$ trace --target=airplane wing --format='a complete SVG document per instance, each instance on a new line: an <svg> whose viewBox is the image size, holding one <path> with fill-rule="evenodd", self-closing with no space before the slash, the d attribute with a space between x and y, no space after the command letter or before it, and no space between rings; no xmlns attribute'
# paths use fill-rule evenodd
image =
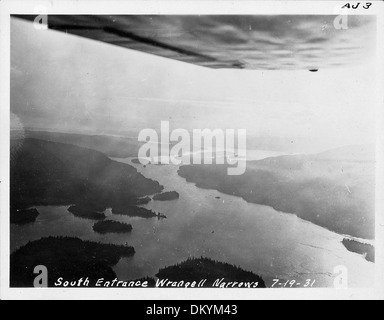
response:
<svg viewBox="0 0 384 320"><path fill-rule="evenodd" d="M336 16L285 16L193 15L176 16L164 15L48 15L48 27L51 29L91 39L126 48L205 67L217 69L223 68L268 70L283 69L297 69L316 70L329 67L357 64L369 58L372 53L375 35L365 31L369 24L374 22L374 17L364 16L348 16L348 30L336 29L334 23ZM16 15L17 18L34 21L37 15Z"/></svg>

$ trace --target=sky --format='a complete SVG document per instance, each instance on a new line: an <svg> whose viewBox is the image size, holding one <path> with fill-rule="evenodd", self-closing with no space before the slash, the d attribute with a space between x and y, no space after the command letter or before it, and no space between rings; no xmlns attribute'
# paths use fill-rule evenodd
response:
<svg viewBox="0 0 384 320"><path fill-rule="evenodd" d="M373 142L375 118L375 87L372 82L375 77L374 59L367 59L360 65L356 65L323 69L315 73L304 70L254 70L212 69L164 58L50 30L36 30L31 23L13 19L11 26L11 122L13 129L30 128L69 132L113 133L136 131L145 128L159 129L160 121L169 120L172 129L183 128L189 130L197 128L247 129L248 134L257 136L304 137L309 141L321 141L330 146L338 146Z"/></svg>

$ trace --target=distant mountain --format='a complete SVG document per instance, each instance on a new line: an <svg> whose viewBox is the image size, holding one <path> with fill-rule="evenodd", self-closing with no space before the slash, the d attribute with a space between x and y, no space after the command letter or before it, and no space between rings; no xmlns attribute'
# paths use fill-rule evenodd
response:
<svg viewBox="0 0 384 320"><path fill-rule="evenodd" d="M307 153L318 153L324 150L332 148L332 144L322 139L317 139L306 137L293 137L271 136L259 136L249 133L247 136L247 148L250 150L264 150L280 152L288 154Z"/></svg>
<svg viewBox="0 0 384 320"><path fill-rule="evenodd" d="M136 204L142 196L160 193L164 188L157 182L146 178L133 167L129 165L113 161L100 152L72 145L33 139L23 139L21 140L11 140L11 154L12 154L10 175L11 191L11 207L17 209L35 205L59 205L80 204L100 209L109 206L120 206Z"/></svg>
<svg viewBox="0 0 384 320"><path fill-rule="evenodd" d="M313 156L320 160L338 161L351 162L375 162L375 145L353 145L324 152Z"/></svg>
<svg viewBox="0 0 384 320"><path fill-rule="evenodd" d="M180 167L179 175L194 183L201 188L215 189L221 192L241 197L250 202L270 206L279 211L296 214L301 218L339 233L369 239L374 238L375 222L375 165L374 148L367 146L353 146L324 152L320 154L283 156L248 162L245 174L238 176L227 176L227 165L193 165Z"/></svg>
<svg viewBox="0 0 384 320"><path fill-rule="evenodd" d="M93 135L69 133L38 131L28 131L11 131L11 138L19 139L24 138L31 138L74 145L99 151L109 156L118 158L137 157L140 145L136 138L121 137L106 135Z"/></svg>
<svg viewBox="0 0 384 320"><path fill-rule="evenodd" d="M313 176L319 169L319 174L324 177L330 170L335 169L340 173L344 171L339 169L354 163L368 164L370 163L373 165L375 161L375 149L373 145L357 145L355 146L349 146L335 149L316 154L305 154L289 155L274 157L272 157L257 161L249 161L247 164L252 166L269 168L270 169L290 170L291 174L300 170L312 171ZM325 165L327 167L325 171L324 170Z"/></svg>

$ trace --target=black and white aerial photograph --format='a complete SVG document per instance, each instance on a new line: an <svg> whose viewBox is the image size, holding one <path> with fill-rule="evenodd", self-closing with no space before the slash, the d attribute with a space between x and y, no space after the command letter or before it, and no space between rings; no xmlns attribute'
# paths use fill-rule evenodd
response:
<svg viewBox="0 0 384 320"><path fill-rule="evenodd" d="M377 15L297 14L159 14L11 14L10 22L9 288L39 287L80 289L85 288L141 289L147 291L154 289L254 289L256 293L266 289L361 289L375 287L377 131Z"/></svg>

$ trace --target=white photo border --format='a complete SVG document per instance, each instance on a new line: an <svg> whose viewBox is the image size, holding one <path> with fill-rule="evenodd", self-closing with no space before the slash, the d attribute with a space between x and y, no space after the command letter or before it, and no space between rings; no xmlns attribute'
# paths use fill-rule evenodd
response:
<svg viewBox="0 0 384 320"><path fill-rule="evenodd" d="M329 299L335 300L348 299L384 299L384 256L383 252L384 236L384 168L384 60L384 1L367 1L372 3L370 10L358 9L350 13L356 15L375 15L377 23L377 77L372 83L377 88L376 131L376 253L375 272L375 287L370 289L265 289L261 290L243 289L149 289L70 289L58 288L36 289L9 288L10 242L9 197L10 145L10 16L14 14L34 14L37 6L48 7L48 14L169 14L187 15L200 14L204 15L213 14L227 15L242 14L271 15L275 14L292 15L319 15L336 14L341 7L347 3L355 4L360 1L197 1L98 1L66 1L2 0L0 4L0 129L0 144L1 148L0 162L0 273L1 299L54 299L74 299L85 300L101 299L144 300L212 300L232 300Z"/></svg>

